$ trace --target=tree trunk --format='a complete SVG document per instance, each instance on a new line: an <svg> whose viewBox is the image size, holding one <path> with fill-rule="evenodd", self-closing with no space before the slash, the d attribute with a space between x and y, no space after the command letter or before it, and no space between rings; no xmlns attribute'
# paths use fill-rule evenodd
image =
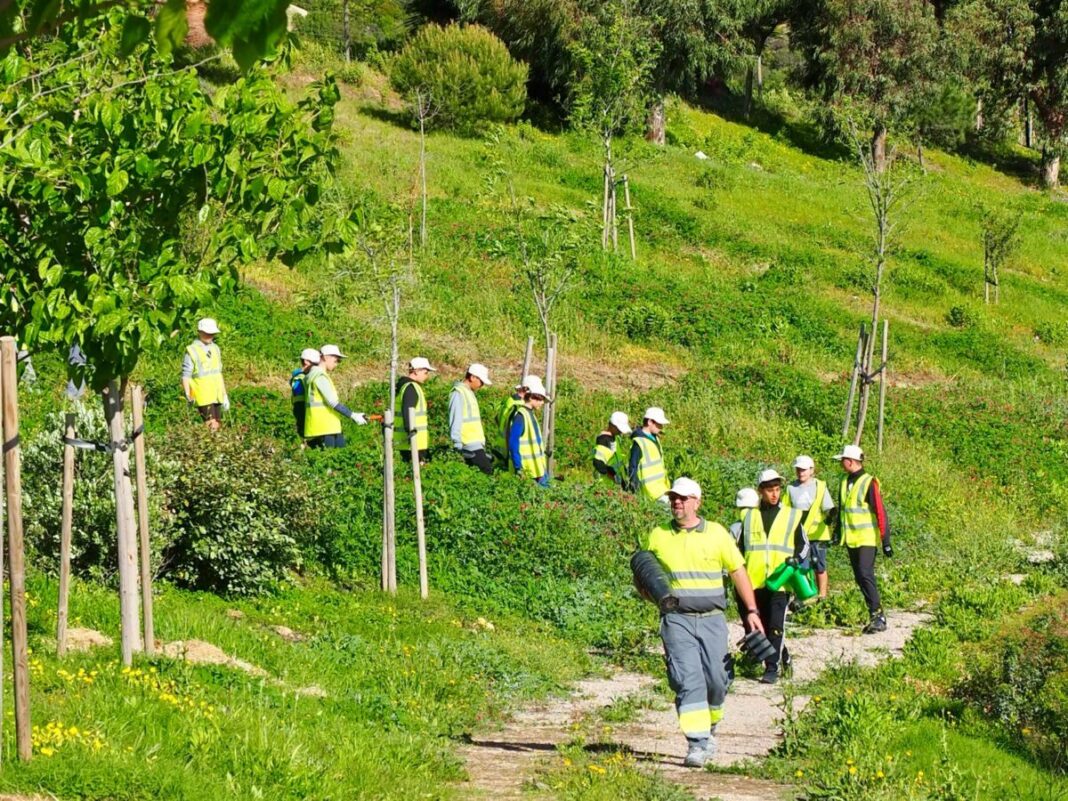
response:
<svg viewBox="0 0 1068 801"><path fill-rule="evenodd" d="M1024 128L1024 144L1029 149L1033 148L1034 142L1034 134L1033 117L1030 105L1029 98L1025 95L1023 102Z"/></svg>
<svg viewBox="0 0 1068 801"><path fill-rule="evenodd" d="M983 112L983 106L982 99L978 98L976 105L976 109L974 127L976 132L979 132L983 130L985 123Z"/></svg>
<svg viewBox="0 0 1068 801"><path fill-rule="evenodd" d="M753 104L753 94L755 78L755 64L751 62L747 65L745 83L745 93L744 116L748 119L751 113Z"/></svg>
<svg viewBox="0 0 1068 801"><path fill-rule="evenodd" d="M873 134L871 148L873 165L876 173L881 174L885 172L886 168L886 157L887 129L882 125L876 125Z"/></svg>
<svg viewBox="0 0 1068 801"><path fill-rule="evenodd" d="M926 168L924 156L924 151L923 147L922 142L917 142L917 150L918 162L920 167L922 171L926 174Z"/></svg>
<svg viewBox="0 0 1068 801"><path fill-rule="evenodd" d="M1042 153L1041 171L1042 185L1049 189L1056 188L1059 184L1060 156L1046 146Z"/></svg>
<svg viewBox="0 0 1068 801"><path fill-rule="evenodd" d="M343 38L343 47L345 60L348 64L351 59L351 44L350 21L350 5L349 0L343 0L342 6Z"/></svg>
<svg viewBox="0 0 1068 801"><path fill-rule="evenodd" d="M426 167L425 123L426 115L423 98L420 92L417 101L419 105L420 147L419 169L421 188L421 206L420 239L421 247L425 248L428 242L427 219L427 209L428 201Z"/></svg>
<svg viewBox="0 0 1068 801"><path fill-rule="evenodd" d="M666 141L666 119L665 104L663 96L657 95L654 100L650 109L647 119L646 139L653 144L660 146L664 146Z"/></svg>

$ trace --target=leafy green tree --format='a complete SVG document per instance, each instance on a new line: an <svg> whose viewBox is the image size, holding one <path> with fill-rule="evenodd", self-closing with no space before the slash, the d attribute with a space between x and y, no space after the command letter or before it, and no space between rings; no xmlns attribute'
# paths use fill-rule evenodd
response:
<svg viewBox="0 0 1068 801"><path fill-rule="evenodd" d="M417 33L392 62L389 75L394 86L414 107L428 102L434 111L432 122L439 126L469 133L488 123L511 122L519 117L525 107L527 67L512 58L504 44L488 30L478 25L463 26L453 24L446 27L428 25Z"/></svg>
<svg viewBox="0 0 1068 801"><path fill-rule="evenodd" d="M755 68L762 57L768 41L777 28L791 19L800 0L753 0L746 8L742 22L742 32L750 58L746 69L745 96L745 109L748 116L752 107L753 86L757 79Z"/></svg>

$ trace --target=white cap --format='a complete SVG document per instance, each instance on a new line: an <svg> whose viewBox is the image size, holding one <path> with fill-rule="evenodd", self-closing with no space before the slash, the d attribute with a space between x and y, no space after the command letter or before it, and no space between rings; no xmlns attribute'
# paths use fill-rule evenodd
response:
<svg viewBox="0 0 1068 801"><path fill-rule="evenodd" d="M814 461L809 455L798 455L793 464L794 469L814 469Z"/></svg>
<svg viewBox="0 0 1068 801"><path fill-rule="evenodd" d="M468 368L466 372L480 379L485 386L492 386L492 383L489 378L489 372L487 367L480 363L473 363Z"/></svg>
<svg viewBox="0 0 1068 801"><path fill-rule="evenodd" d="M774 468L770 468L761 471L757 478L757 482L758 487L766 483L783 482L783 478Z"/></svg>
<svg viewBox="0 0 1068 801"><path fill-rule="evenodd" d="M739 490L736 495L735 507L740 508L756 508L759 504L759 498L755 488L747 487Z"/></svg>
<svg viewBox="0 0 1068 801"><path fill-rule="evenodd" d="M844 458L848 458L854 460L863 462L864 456L862 449L858 446L850 444L844 446L841 453L834 456L833 459L841 461Z"/></svg>
<svg viewBox="0 0 1068 801"><path fill-rule="evenodd" d="M414 371L415 370L424 369L430 371L436 371L436 368L432 367L429 361L424 357L414 357L409 364L409 369Z"/></svg>
<svg viewBox="0 0 1068 801"><path fill-rule="evenodd" d="M529 394L542 396L548 400L551 400L541 379L538 376L530 375L525 377L527 382L525 385Z"/></svg>
<svg viewBox="0 0 1068 801"><path fill-rule="evenodd" d="M645 412L642 419L649 419L661 425L665 425L669 424L669 420L667 419L663 409L659 407L649 407Z"/></svg>
<svg viewBox="0 0 1068 801"><path fill-rule="evenodd" d="M541 380L538 376L532 374L528 374L523 376L520 383L515 386L516 390L529 387L531 380Z"/></svg>
<svg viewBox="0 0 1068 801"><path fill-rule="evenodd" d="M208 334L219 334L220 330L215 319L211 318L203 318L198 321L197 328L198 332L202 332Z"/></svg>
<svg viewBox="0 0 1068 801"><path fill-rule="evenodd" d="M319 351L313 348L305 348L301 353L300 358L313 364L319 364L321 359L321 355Z"/></svg>
<svg viewBox="0 0 1068 801"><path fill-rule="evenodd" d="M336 345L328 344L321 347L320 350L322 356L334 356L338 358L343 358L345 357Z"/></svg>
<svg viewBox="0 0 1068 801"><path fill-rule="evenodd" d="M686 497L692 497L701 498L701 488L697 482L687 477L680 477L675 480L668 492L670 494Z"/></svg>
<svg viewBox="0 0 1068 801"><path fill-rule="evenodd" d="M626 413L621 411L617 411L612 413L609 419L609 423L617 428L621 432L626 433L632 430Z"/></svg>

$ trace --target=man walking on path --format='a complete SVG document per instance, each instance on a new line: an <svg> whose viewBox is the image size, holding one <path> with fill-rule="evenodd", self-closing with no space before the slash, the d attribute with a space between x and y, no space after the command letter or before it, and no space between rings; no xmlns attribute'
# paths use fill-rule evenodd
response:
<svg viewBox="0 0 1068 801"><path fill-rule="evenodd" d="M878 479L864 471L864 453L857 445L846 445L841 453L832 458L839 460L846 475L839 485L839 514L836 541L843 541L847 549L855 580L865 600L871 618L863 630L865 634L886 631L887 625L875 577L874 567L880 542L885 557L893 557L889 523L883 503Z"/></svg>
<svg viewBox="0 0 1068 801"><path fill-rule="evenodd" d="M301 438L303 446L306 412L306 402L307 398L306 381L309 370L320 363L321 355L319 351L313 348L305 348L301 353L301 367L293 370L290 379L292 406L297 434Z"/></svg>
<svg viewBox="0 0 1068 801"><path fill-rule="evenodd" d="M616 411L611 414L607 428L597 435L593 458L594 477L602 476L621 486L625 486L627 482L627 465L624 454L630 452L626 448L625 436L631 432L628 416L623 411Z"/></svg>
<svg viewBox="0 0 1068 801"><path fill-rule="evenodd" d="M492 460L486 450L486 440L478 402L475 393L484 386L492 386L487 367L478 363L473 363L468 368L464 379L454 384L449 403L450 438L455 449L459 451L465 462L470 466L476 467L485 474L490 475L493 469Z"/></svg>
<svg viewBox="0 0 1068 801"><path fill-rule="evenodd" d="M634 429L628 467L628 483L631 491L643 495L652 500L668 504L667 494L670 484L667 477L660 437L665 427L669 422L662 408L658 407L651 407L646 410L641 428Z"/></svg>
<svg viewBox="0 0 1068 801"><path fill-rule="evenodd" d="M549 486L548 465L536 412L543 407L545 402L551 401L540 378L536 376L527 376L525 403L518 407L512 415L508 433L508 456L510 465L517 474L532 479L544 488Z"/></svg>
<svg viewBox="0 0 1068 801"><path fill-rule="evenodd" d="M727 627L724 615L727 599L723 578L729 574L736 592L746 607L745 620L749 629L763 630L743 558L724 527L698 516L702 490L695 481L681 476L668 491L673 523L656 527L641 538L640 548L653 553L667 574L672 592L680 601L678 609L661 615L660 635L663 642L670 686L675 693L679 723L688 743L685 766L701 768L715 754L714 732L721 719L729 682L727 667L728 646Z"/></svg>
<svg viewBox="0 0 1068 801"><path fill-rule="evenodd" d="M789 484L783 499L783 507L791 507L806 513L802 521L811 545L811 558L816 577L820 601L826 599L829 591L829 581L827 573L827 553L838 512L826 483L814 477L814 462L810 456L799 454L794 463L797 479Z"/></svg>
<svg viewBox="0 0 1068 801"><path fill-rule="evenodd" d="M513 414L519 407L523 406L526 398L528 382L535 376L527 375L522 377L520 382L515 388L514 392L503 400L498 408L496 419L497 424L496 441L494 448L494 455L503 462L507 462L508 448L508 434Z"/></svg>
<svg viewBox="0 0 1068 801"><path fill-rule="evenodd" d="M334 385L328 373L334 370L344 356L336 345L325 345L320 349L321 357L320 364L310 368L305 384L307 395L307 404L305 424L305 434L309 448L331 448L342 447L346 444L341 425L341 416L345 417L361 425L365 425L367 421L363 413L356 413L340 402Z"/></svg>
<svg viewBox="0 0 1068 801"><path fill-rule="evenodd" d="M801 520L802 514L799 510L780 507L783 479L774 469L766 469L759 474L757 492L760 500L759 507L747 510L743 516L741 548L746 560L746 570L751 580L763 629L776 653L765 661L765 671L760 681L766 684L774 684L779 680L780 664L784 669L789 667L790 656L784 642L785 620L790 598L789 591L773 591L766 586L768 576L791 557L800 563L808 558L809 544Z"/></svg>
<svg viewBox="0 0 1068 801"><path fill-rule="evenodd" d="M194 405L209 429L214 432L220 427L221 411L229 411L230 405L222 373L221 351L214 340L221 330L213 318L203 318L198 323L198 339L187 347L182 364L181 381L184 394L188 402Z"/></svg>
<svg viewBox="0 0 1068 801"><path fill-rule="evenodd" d="M414 357L409 364L408 376L399 378L396 389L395 418L400 420L403 432L399 444L402 459L410 464L412 458L411 447L411 430L409 426L410 411L414 410L415 419L416 445L420 464L430 462L428 419L428 408L422 385L427 381L431 372L437 372L425 357Z"/></svg>

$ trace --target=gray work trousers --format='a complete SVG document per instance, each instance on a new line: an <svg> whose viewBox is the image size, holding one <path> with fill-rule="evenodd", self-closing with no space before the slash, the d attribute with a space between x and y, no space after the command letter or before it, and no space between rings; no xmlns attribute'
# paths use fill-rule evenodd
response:
<svg viewBox="0 0 1068 801"><path fill-rule="evenodd" d="M723 706L730 681L727 668L728 650L727 624L722 612L700 614L672 612L661 617L660 634L663 643L670 687L676 693L676 705L680 726L688 741L701 744L707 741L714 727L723 716Z"/></svg>

